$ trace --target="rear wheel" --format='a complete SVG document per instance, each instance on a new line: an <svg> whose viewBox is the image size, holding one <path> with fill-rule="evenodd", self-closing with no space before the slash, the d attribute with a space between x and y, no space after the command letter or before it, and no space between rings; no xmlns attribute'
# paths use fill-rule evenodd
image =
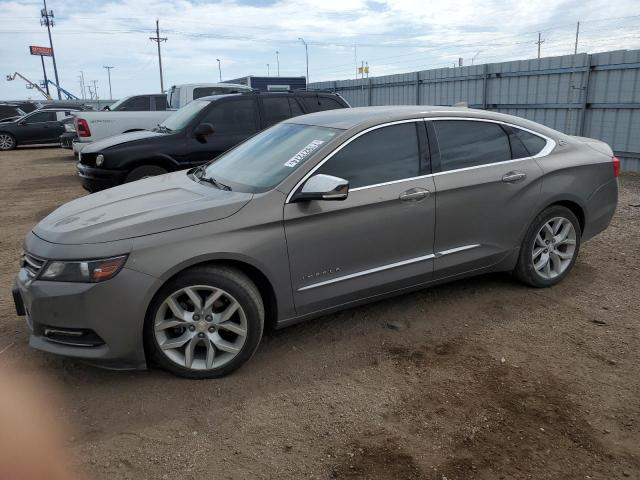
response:
<svg viewBox="0 0 640 480"><path fill-rule="evenodd" d="M548 287L556 284L566 277L576 261L580 246L581 232L579 221L570 209L557 205L546 209L534 220L528 230L520 250L519 259L515 271L516 276L523 282L535 287Z"/></svg>
<svg viewBox="0 0 640 480"><path fill-rule="evenodd" d="M0 133L0 150L6 151L7 150L11 150L15 148L16 146L16 140L11 134L2 132L4 133Z"/></svg>
<svg viewBox="0 0 640 480"><path fill-rule="evenodd" d="M235 370L251 358L257 348L263 333L264 309L262 300L257 289L251 280L241 272L228 267L197 267L181 273L162 288L152 302L145 323L145 340L148 353L160 366L177 375L189 378L213 378L225 375Z"/></svg>
<svg viewBox="0 0 640 480"><path fill-rule="evenodd" d="M161 175L167 173L167 170L161 167L154 165L144 165L134 169L127 175L125 179L125 183L126 183L154 176Z"/></svg>

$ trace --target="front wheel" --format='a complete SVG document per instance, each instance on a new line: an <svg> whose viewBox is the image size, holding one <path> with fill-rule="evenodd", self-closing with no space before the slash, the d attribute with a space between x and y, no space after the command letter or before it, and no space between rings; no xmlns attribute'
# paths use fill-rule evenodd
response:
<svg viewBox="0 0 640 480"><path fill-rule="evenodd" d="M167 170L161 167L154 165L144 165L133 169L125 178L125 183L127 183L158 175L166 174Z"/></svg>
<svg viewBox="0 0 640 480"><path fill-rule="evenodd" d="M16 141L14 137L10 134L8 133L0 133L0 150L6 151L9 150L16 148Z"/></svg>
<svg viewBox="0 0 640 480"><path fill-rule="evenodd" d="M574 265L580 248L581 232L580 224L574 213L566 207L556 205L548 208L538 215L529 228L526 234L521 248L517 265L514 273L520 280L529 285L540 288L553 286L566 277Z"/></svg>
<svg viewBox="0 0 640 480"><path fill-rule="evenodd" d="M264 321L264 307L259 292L251 280L240 271L226 267L195 267L180 274L165 285L158 293L152 302L145 323L145 340L147 352L163 368L179 376L190 378L213 378L225 375L235 370L251 358L257 348L262 336Z"/></svg>

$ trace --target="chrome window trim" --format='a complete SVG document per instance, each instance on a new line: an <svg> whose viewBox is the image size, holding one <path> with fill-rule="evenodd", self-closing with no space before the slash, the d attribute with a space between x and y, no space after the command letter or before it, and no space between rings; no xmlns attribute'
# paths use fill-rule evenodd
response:
<svg viewBox="0 0 640 480"><path fill-rule="evenodd" d="M442 251L393 263L338 277L298 288L297 291L299 292L327 285L363 276L370 274L388 270L394 268L437 258L447 255L456 253L479 247L480 244L471 244Z"/></svg>
<svg viewBox="0 0 640 480"><path fill-rule="evenodd" d="M524 157L497 162L456 169L386 182L348 189L352 192L425 178L475 169L494 166L543 157L549 155L557 145L556 141L545 135L527 128L506 121L480 118L471 117L449 116L442 116L440 117L425 117L417 119L408 119L390 122L370 127L355 135L338 147L313 168L298 182L288 195L284 204L290 203L291 198L300 186L322 166L326 162L350 143L361 136L371 131L388 126L399 124L423 121L452 120L475 121L502 124L525 131L544 139L547 143L539 153L533 156Z"/></svg>
<svg viewBox="0 0 640 480"><path fill-rule="evenodd" d="M423 118L415 118L411 119L408 119L384 123L370 127L358 133L350 138L330 153L321 161L308 172L304 176L295 186L290 192L287 197L285 203L290 203L291 198L301 185L325 163L353 141L365 134L378 129L399 124L423 122ZM348 191L355 191L359 188L370 188L381 184L374 185L354 188ZM389 182L387 183L392 183L400 181L405 181L408 179L401 179L401 180Z"/></svg>

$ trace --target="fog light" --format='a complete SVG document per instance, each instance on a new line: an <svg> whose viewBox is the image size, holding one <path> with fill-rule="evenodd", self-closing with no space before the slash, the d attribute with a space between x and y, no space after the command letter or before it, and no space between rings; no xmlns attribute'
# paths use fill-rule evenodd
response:
<svg viewBox="0 0 640 480"><path fill-rule="evenodd" d="M104 159L104 155L102 154L98 154L95 161L96 165L97 166L101 166L103 163Z"/></svg>

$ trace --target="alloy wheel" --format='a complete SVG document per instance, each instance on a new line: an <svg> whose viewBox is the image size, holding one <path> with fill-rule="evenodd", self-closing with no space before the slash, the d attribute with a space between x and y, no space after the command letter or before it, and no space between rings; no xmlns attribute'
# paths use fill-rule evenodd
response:
<svg viewBox="0 0 640 480"><path fill-rule="evenodd" d="M575 254L576 244L576 231L571 221L564 217L554 217L543 224L536 235L532 250L532 258L534 268L537 274L546 279L552 279L562 274L570 265Z"/></svg>
<svg viewBox="0 0 640 480"><path fill-rule="evenodd" d="M155 338L160 350L166 357L179 366L196 370L207 370L223 366L239 354L247 338L247 318L244 310L238 301L229 293L221 289L204 285L195 285L182 288L169 295L159 307L154 320L154 330Z"/></svg>
<svg viewBox="0 0 640 480"><path fill-rule="evenodd" d="M12 149L14 145L14 141L12 136L7 134L0 134L0 150L8 150Z"/></svg>

